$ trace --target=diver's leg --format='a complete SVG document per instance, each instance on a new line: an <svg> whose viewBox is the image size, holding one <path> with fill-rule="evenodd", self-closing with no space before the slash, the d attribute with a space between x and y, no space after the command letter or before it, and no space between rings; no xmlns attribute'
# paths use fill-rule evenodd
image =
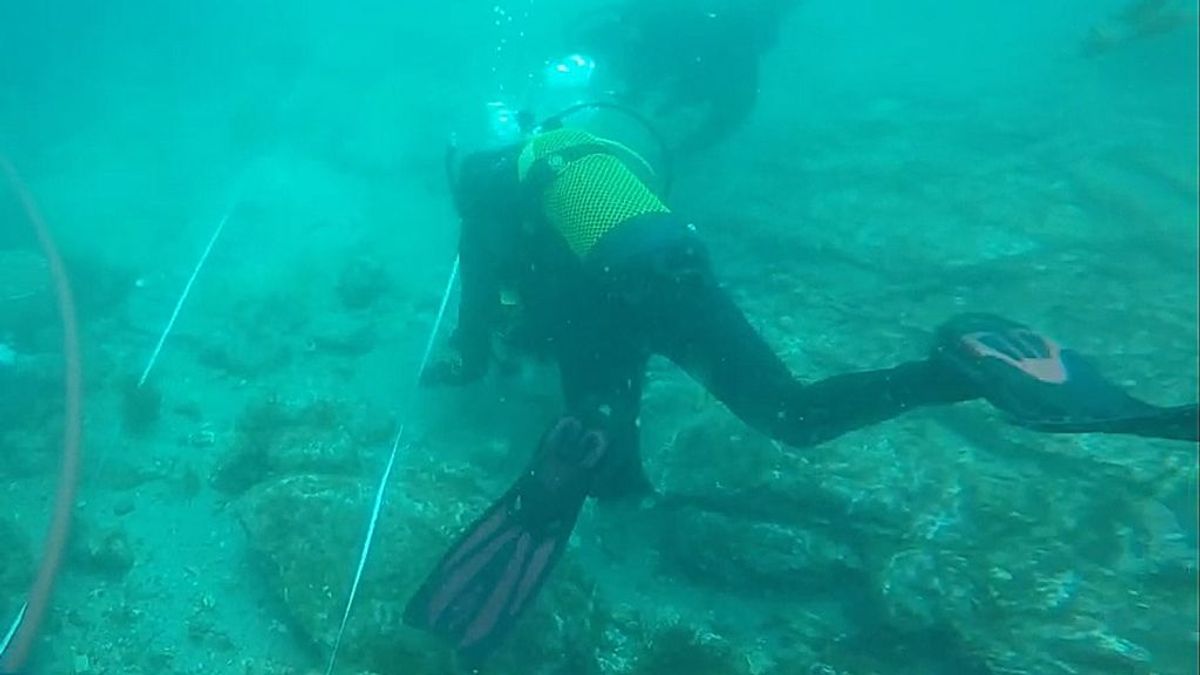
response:
<svg viewBox="0 0 1200 675"><path fill-rule="evenodd" d="M826 441L849 431L878 423L918 407L952 403L976 397L972 389L961 378L929 360L914 361L890 368L844 374L806 384L795 377L723 290L709 283L680 298L671 325L663 324L658 342L661 351L700 381L735 414L755 428L792 446L808 446Z"/></svg>
<svg viewBox="0 0 1200 675"><path fill-rule="evenodd" d="M660 247L653 255L628 257L615 282L632 315L630 323L643 328L654 351L663 354L688 371L746 423L790 445L805 446L824 441L854 429L883 421L920 406L950 403L975 397L974 388L963 377L933 361L921 360L886 369L841 375L810 384L799 381L754 328L726 292L717 284L704 247L694 235L680 234L675 242Z"/></svg>
<svg viewBox="0 0 1200 675"><path fill-rule="evenodd" d="M1020 324L994 315L978 314L960 316L941 326L931 358L884 369L839 375L805 385L798 381L747 321L737 305L714 283L711 273L675 275L690 280L674 289L675 301L659 310L665 320L657 332L662 351L703 381L737 415L761 430L792 445L816 444L856 428L882 421L917 407L984 398L1020 426L1052 433L1104 433L1189 441L1200 439L1197 404L1161 407L1138 400L1108 380L1083 356Z"/></svg>
<svg viewBox="0 0 1200 675"><path fill-rule="evenodd" d="M603 500L647 494L653 489L643 470L638 423L646 359L630 349L599 349L595 351L575 350L574 355L558 360L564 396L569 413L596 419L598 428L604 431L609 449L592 489L592 495Z"/></svg>
<svg viewBox="0 0 1200 675"><path fill-rule="evenodd" d="M710 285L707 291L695 293L695 305L682 300L671 331L662 342L666 353L698 377L741 418L767 433L793 445L819 443L849 430L885 420L916 407L984 398L1016 424L1049 433L1103 433L1188 441L1200 439L1200 422L1196 403L1163 408L1138 400L1102 376L1087 359L1020 324L992 315L967 315L948 322L941 329L932 357L886 369L840 375L805 385L794 378L723 291Z"/></svg>
<svg viewBox="0 0 1200 675"><path fill-rule="evenodd" d="M761 430L792 445L816 444L856 428L882 421L916 407L984 398L1021 426L1052 433L1105 433L1190 441L1200 438L1197 404L1161 407L1138 400L1102 376L1083 356L1020 324L994 315L978 314L960 316L942 325L931 357L886 369L839 375L806 385L799 382L766 344L701 262L682 266L667 286L677 298L658 312L665 319L656 333L661 350L700 379L741 418Z"/></svg>
<svg viewBox="0 0 1200 675"><path fill-rule="evenodd" d="M796 446L812 445L861 427L884 421L914 408L983 398L1012 416L1014 422L1042 431L1068 433L1098 432L1195 441L1200 434L1196 404L1163 408L1138 401L1104 378L1080 356L1021 325L992 315L967 315L945 323L930 357L885 369L843 374L809 384L799 381L752 326L714 277L705 248L689 227L669 217L643 221L638 228L626 228L596 263L604 272L609 292L623 309L624 332L645 336L651 349L669 357L703 383L745 422L778 439Z"/></svg>
<svg viewBox="0 0 1200 675"><path fill-rule="evenodd" d="M592 492L593 496L606 499L645 494L652 489L643 471L637 422L640 408L647 354L635 338L635 331L620 320L624 316L609 303L598 300L588 304L586 315L574 317L571 329L558 346L557 355L563 393L568 413L596 421L597 426L605 432L609 449Z"/></svg>
<svg viewBox="0 0 1200 675"><path fill-rule="evenodd" d="M1014 423L1042 431L1061 433L1107 433L1190 441L1200 438L1197 404L1168 407L1159 407L1137 399L1104 377L1090 361L1077 352L1019 323L992 314L966 314L951 319L939 329L933 357L971 382L991 404L1008 414Z"/></svg>

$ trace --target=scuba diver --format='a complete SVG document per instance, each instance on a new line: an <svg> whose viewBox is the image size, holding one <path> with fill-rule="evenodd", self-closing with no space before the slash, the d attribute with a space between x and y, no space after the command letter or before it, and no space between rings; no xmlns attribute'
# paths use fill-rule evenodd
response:
<svg viewBox="0 0 1200 675"><path fill-rule="evenodd" d="M1134 398L1104 377L1079 353L1020 323L990 314L960 315L941 326L927 358L881 369L843 374L809 383L795 376L750 323L719 281L697 226L673 212L657 185L661 176L641 155L622 143L563 125L560 115L508 146L466 155L452 179L460 219L461 299L457 325L445 354L421 374L425 386L462 385L482 378L491 367L497 335L551 358L559 368L566 413L546 432L532 460L515 484L454 543L406 606L405 622L449 640L463 659L477 663L493 651L530 604L563 553L585 498L618 499L651 494L639 448L639 408L649 356L663 355L681 367L749 426L792 447L807 448L919 408L984 398L1021 426L1053 433L1102 433L1198 441L1197 405L1160 407Z"/></svg>
<svg viewBox="0 0 1200 675"><path fill-rule="evenodd" d="M1134 42L1159 36L1182 29L1195 27L1197 18L1191 4L1175 0L1133 0L1110 20L1091 28L1080 49L1084 56L1095 57Z"/></svg>
<svg viewBox="0 0 1200 675"><path fill-rule="evenodd" d="M677 151L691 151L710 147L725 139L739 127L752 112L758 93L760 60L777 42L779 27L787 12L799 4L799 0L629 0L583 16L576 22L583 27L572 38L574 46L594 56L604 66L596 73L618 100L661 122L661 131L672 134L672 147Z"/></svg>

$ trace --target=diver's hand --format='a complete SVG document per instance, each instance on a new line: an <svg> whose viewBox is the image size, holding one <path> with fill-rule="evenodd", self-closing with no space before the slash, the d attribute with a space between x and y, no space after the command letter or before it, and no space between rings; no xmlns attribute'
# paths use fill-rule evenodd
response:
<svg viewBox="0 0 1200 675"><path fill-rule="evenodd" d="M437 386L459 386L468 384L481 378L486 369L480 365L472 364L464 358L461 352L455 348L447 348L427 365L420 375L419 381L422 386L430 387Z"/></svg>

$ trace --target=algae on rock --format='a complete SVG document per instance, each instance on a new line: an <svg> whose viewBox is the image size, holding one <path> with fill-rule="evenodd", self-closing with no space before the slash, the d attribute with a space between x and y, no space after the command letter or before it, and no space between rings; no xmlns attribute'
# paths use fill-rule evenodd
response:
<svg viewBox="0 0 1200 675"><path fill-rule="evenodd" d="M373 497L373 485L347 478L310 475L285 477L253 488L239 503L239 514L267 582L300 632L321 651L329 651L338 628ZM417 484L407 488L417 496L394 495L383 509L372 555L342 646L345 661L388 675L407 673L450 674L456 672L448 647L401 624L404 604L461 528L462 505L437 494L437 486ZM598 673L594 652L603 631L604 610L594 598L577 565L566 559L490 667L491 672L527 675L543 671L530 664L572 664L572 673ZM484 500L470 500L471 511L482 508Z"/></svg>
<svg viewBox="0 0 1200 675"><path fill-rule="evenodd" d="M335 403L319 400L303 404L291 404L272 398L253 403L246 408L238 420L233 443L219 463L213 477L214 487L228 494L236 495L271 478L308 473L340 475L354 475L360 466L361 448L366 440L351 432L347 412Z"/></svg>

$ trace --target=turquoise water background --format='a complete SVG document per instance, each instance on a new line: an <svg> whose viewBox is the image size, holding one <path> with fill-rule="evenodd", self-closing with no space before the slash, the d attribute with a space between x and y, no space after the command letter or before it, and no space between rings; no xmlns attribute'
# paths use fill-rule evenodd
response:
<svg viewBox="0 0 1200 675"><path fill-rule="evenodd" d="M322 673L374 487L399 418L413 422L341 673L454 673L441 646L398 627L394 611L452 534L512 480L557 402L554 375L532 366L517 379L413 396L412 381L455 250L456 224L442 165L447 138L475 133L485 101L521 95L545 61L572 49L562 31L589 3L497 2L76 2L0 3L0 150L19 168L60 242L80 297L86 380L86 432L77 531L33 673ZM1156 404L1197 398L1197 34L1194 23L1087 58L1080 50L1091 28L1111 23L1125 1L977 2L808 0L788 16L777 47L765 56L758 108L730 140L679 163L674 205L697 220L733 293L793 368L810 378L922 356L935 326L958 311L995 311L1041 327L1096 358L1113 379ZM710 501L720 507L635 515L588 506L571 556L497 667L503 673L1170 673L1196 673L1196 447L1093 436L1048 438L1010 427L981 403L919 413L798 453L760 439L664 361L653 367L643 428L648 470L662 492ZM10 554L0 553L0 626L18 610L49 516L58 457L61 351L51 289L16 199L0 189L0 527ZM149 400L130 391L214 226L230 218L154 371Z"/></svg>

